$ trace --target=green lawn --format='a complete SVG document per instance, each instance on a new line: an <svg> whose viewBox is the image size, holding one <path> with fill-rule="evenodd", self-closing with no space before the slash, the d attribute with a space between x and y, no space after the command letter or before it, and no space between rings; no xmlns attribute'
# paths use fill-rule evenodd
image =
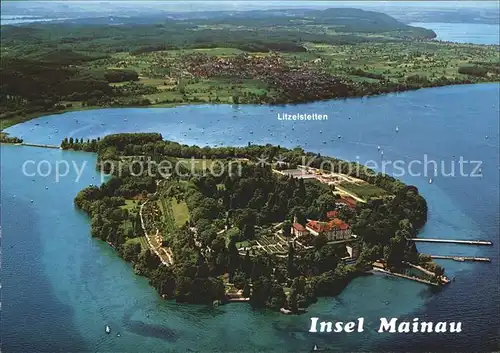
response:
<svg viewBox="0 0 500 353"><path fill-rule="evenodd" d="M348 191L355 194L359 197L365 200L368 200L372 198L376 198L388 195L386 191L382 189L377 186L367 183L359 184L354 184L346 182L339 184L339 186Z"/></svg>
<svg viewBox="0 0 500 353"><path fill-rule="evenodd" d="M189 222L189 213L187 205L184 201L179 202L178 203L176 199L172 199L171 201L171 205L173 213L173 216L175 220L175 224L178 228L179 227L183 226L188 220Z"/></svg>
<svg viewBox="0 0 500 353"><path fill-rule="evenodd" d="M144 250L149 248L149 245L147 241L145 236L141 236L143 237L130 238L126 240L125 244L134 244L138 243L141 244L141 249Z"/></svg>
<svg viewBox="0 0 500 353"><path fill-rule="evenodd" d="M134 210L134 208L139 206L139 202L135 200L126 199L125 201L125 205L121 206L122 209L127 209L130 213L130 211Z"/></svg>

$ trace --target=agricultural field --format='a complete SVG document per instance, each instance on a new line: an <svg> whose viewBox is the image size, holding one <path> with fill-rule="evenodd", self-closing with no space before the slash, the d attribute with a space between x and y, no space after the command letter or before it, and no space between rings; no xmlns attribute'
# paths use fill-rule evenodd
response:
<svg viewBox="0 0 500 353"><path fill-rule="evenodd" d="M460 67L477 66L490 68L486 77L491 79L500 75L498 49L494 46L483 46L468 44L445 43L434 41L417 41L415 42L373 43L364 43L337 45L306 43L307 52L299 53L248 53L251 57L262 60L273 55L278 55L281 67L295 69L309 69L330 74L351 82L378 83L387 81L395 83L426 79L431 81L444 78L451 80L477 79L476 76L458 72ZM241 50L229 48L215 48L211 49L172 50L134 55L122 52L108 58L90 62L91 70L103 71L115 68L135 70L139 75L138 83L156 90L140 96L149 100L153 105L175 103L236 103L234 97L259 96L274 97L279 93L277 88L258 78L251 79L224 77L224 71L219 73L223 76L199 77L185 64L185 58L195 55L202 55L210 57L214 60L234 60L245 53ZM121 86L125 83L118 83L114 86Z"/></svg>
<svg viewBox="0 0 500 353"><path fill-rule="evenodd" d="M414 42L374 43L367 43L355 45L347 45L307 44L308 54L298 61L308 61L313 55L322 60L317 64L330 73L351 79L372 82L383 80L400 81L414 76L425 77L430 80L444 76L448 79L462 79L468 76L459 72L460 67L479 65L488 66L492 65L496 67L492 76L498 76L500 61L498 54L498 46L484 46L469 44L450 43L434 41L418 41Z"/></svg>
<svg viewBox="0 0 500 353"><path fill-rule="evenodd" d="M0 74L2 85L0 119L3 129L13 124L43 115L104 107L171 107L176 105L216 103L235 104L290 104L329 99L366 96L454 84L500 81L500 64L497 46L448 43L432 40L437 35L431 30L409 26L383 14L352 9L331 9L326 11L309 11L276 17L275 13L261 14L254 18L235 17L227 13L204 19L178 19L138 26L37 25L26 27L2 26L2 59ZM134 18L122 20L133 23Z"/></svg>

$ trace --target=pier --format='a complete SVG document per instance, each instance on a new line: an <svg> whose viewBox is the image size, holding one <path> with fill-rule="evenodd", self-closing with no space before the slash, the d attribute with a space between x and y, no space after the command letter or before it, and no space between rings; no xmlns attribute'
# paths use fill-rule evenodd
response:
<svg viewBox="0 0 500 353"><path fill-rule="evenodd" d="M25 143L16 144L16 145L25 146L34 147L47 148L56 149L60 149L60 146L45 144L26 143Z"/></svg>
<svg viewBox="0 0 500 353"><path fill-rule="evenodd" d="M409 276L402 274L394 272L389 271L375 266L373 266L373 271L379 272L397 277L403 278L414 281L429 285L438 287L440 285L437 283L431 282L427 280L423 279L413 276ZM446 284L449 282L445 282L442 284Z"/></svg>
<svg viewBox="0 0 500 353"><path fill-rule="evenodd" d="M461 262L468 261L487 262L491 262L491 258L481 257L461 256L455 256L435 255L428 255L433 259L448 259Z"/></svg>
<svg viewBox="0 0 500 353"><path fill-rule="evenodd" d="M488 245L490 246L494 244L490 241L478 240L460 240L442 239L420 238L410 238L407 240L418 242L425 242L446 243L462 244L469 245Z"/></svg>

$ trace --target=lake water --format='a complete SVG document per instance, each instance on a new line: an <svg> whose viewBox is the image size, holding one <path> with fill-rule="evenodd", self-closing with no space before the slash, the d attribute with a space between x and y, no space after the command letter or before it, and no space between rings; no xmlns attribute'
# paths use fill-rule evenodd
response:
<svg viewBox="0 0 500 353"><path fill-rule="evenodd" d="M417 23L412 23L409 25L431 29L438 35L436 39L440 40L463 43L484 44L489 45L493 44L498 46L500 43L500 30L499 25L487 24L465 23L434 23L421 22Z"/></svg>
<svg viewBox="0 0 500 353"><path fill-rule="evenodd" d="M460 239L489 239L495 243L492 247L426 244L418 247L422 252L441 255L458 254L492 257L490 264L443 261L448 276L457 280L437 293L426 286L405 280L376 275L356 279L338 297L322 299L301 316L286 316L266 311L252 311L247 304L232 304L216 308L178 304L161 300L145 279L134 275L130 266L119 258L108 245L91 238L88 218L73 208L73 197L86 185L99 183L99 175L94 171L95 154L29 147L1 146L2 284L2 349L7 352L50 351L160 352L171 351L306 352L315 344L337 351L410 350L462 350L466 346L482 352L498 349L498 296L499 190L498 145L499 87L497 83L436 88L363 99L350 99L280 107L211 105L178 107L173 109L109 109L84 111L43 117L7 129L13 136L21 136L28 142L57 144L66 136L91 138L117 132L161 132L165 138L191 144L245 145L249 142L279 144L289 147L300 145L308 150L349 160L383 162L377 146L384 150L383 160L423 160L424 156L449 163L460 158L482 161L482 178L435 176L431 185L427 176L402 176L403 181L417 186L429 204L429 220L421 236ZM430 334L396 335L374 333L380 317L415 317L432 321L462 321L463 332L452 336ZM366 332L359 334L308 334L309 320L314 315L326 320L346 321L366 317ZM38 163L45 160L42 170L62 159L85 167L78 182L74 171L56 183L54 172L45 177L24 177L22 167L26 159ZM285 122L277 120L277 113L320 113L329 115L329 121ZM113 335L104 334L105 324L111 325Z"/></svg>

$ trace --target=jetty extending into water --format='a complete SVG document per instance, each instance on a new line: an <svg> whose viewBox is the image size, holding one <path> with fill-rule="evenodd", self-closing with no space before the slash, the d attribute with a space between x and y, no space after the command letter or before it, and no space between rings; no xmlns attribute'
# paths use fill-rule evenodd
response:
<svg viewBox="0 0 500 353"><path fill-rule="evenodd" d="M439 284L437 283L431 282L427 280L414 276L409 276L402 274L390 271L374 266L373 267L373 271L380 272L389 275L399 277L418 282L433 286L439 286ZM446 283L444 284L448 283L450 282L444 282Z"/></svg>
<svg viewBox="0 0 500 353"><path fill-rule="evenodd" d="M62 147L55 145L43 144L27 143L23 143L25 142L17 144L15 145L26 146L33 147L48 148L55 149L59 149Z"/></svg>
<svg viewBox="0 0 500 353"><path fill-rule="evenodd" d="M433 259L449 259L460 262L469 261L488 262L492 262L490 258L482 257L460 256L454 256L436 255L428 255Z"/></svg>
<svg viewBox="0 0 500 353"><path fill-rule="evenodd" d="M418 242L425 242L446 243L453 243L457 244L474 245L492 245L494 244L490 241L480 240L460 240L442 239L420 238L410 238L407 240Z"/></svg>

